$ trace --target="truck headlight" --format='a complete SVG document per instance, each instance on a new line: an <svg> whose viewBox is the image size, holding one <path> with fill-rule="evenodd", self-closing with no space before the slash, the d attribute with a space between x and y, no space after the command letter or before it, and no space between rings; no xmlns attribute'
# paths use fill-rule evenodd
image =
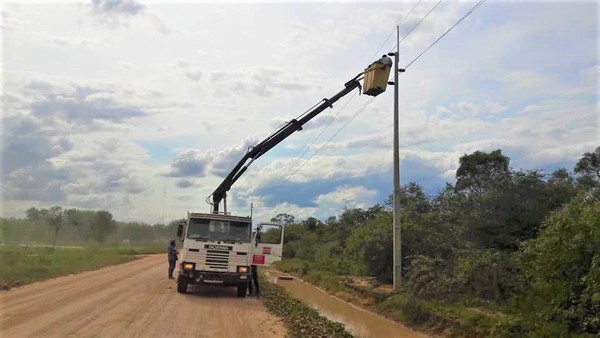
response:
<svg viewBox="0 0 600 338"><path fill-rule="evenodd" d="M193 263L183 263L183 269L186 270L194 270L195 266L195 264Z"/></svg>
<svg viewBox="0 0 600 338"><path fill-rule="evenodd" d="M237 272L242 273L247 273L249 271L249 267L247 266L238 266L237 268Z"/></svg>

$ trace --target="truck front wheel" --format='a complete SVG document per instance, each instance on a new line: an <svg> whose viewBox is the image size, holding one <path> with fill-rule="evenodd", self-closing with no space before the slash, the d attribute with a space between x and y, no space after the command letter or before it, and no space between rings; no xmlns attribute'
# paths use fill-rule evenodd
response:
<svg viewBox="0 0 600 338"><path fill-rule="evenodd" d="M180 293L186 293L187 291L188 282L187 277L180 275L179 274L177 281L177 292Z"/></svg>
<svg viewBox="0 0 600 338"><path fill-rule="evenodd" d="M245 297L247 293L247 283L241 283L243 284L238 284L237 289L237 296L240 297Z"/></svg>

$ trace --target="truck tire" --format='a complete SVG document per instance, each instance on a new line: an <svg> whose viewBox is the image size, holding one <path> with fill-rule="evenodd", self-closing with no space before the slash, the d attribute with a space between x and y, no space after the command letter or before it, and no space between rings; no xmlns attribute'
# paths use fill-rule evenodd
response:
<svg viewBox="0 0 600 338"><path fill-rule="evenodd" d="M179 274L177 281L177 292L185 294L187 292L188 282L187 277L180 275Z"/></svg>
<svg viewBox="0 0 600 338"><path fill-rule="evenodd" d="M237 296L242 298L246 296L247 292L247 283L241 283L243 284L238 284L237 289Z"/></svg>

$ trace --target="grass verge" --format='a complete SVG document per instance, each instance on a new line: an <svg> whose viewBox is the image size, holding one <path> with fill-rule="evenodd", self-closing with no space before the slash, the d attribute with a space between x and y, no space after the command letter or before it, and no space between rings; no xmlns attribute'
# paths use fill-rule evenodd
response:
<svg viewBox="0 0 600 338"><path fill-rule="evenodd" d="M284 272L297 276L310 283L319 286L335 296L418 330L436 335L448 336L473 337L503 336L500 326L507 320L506 316L492 315L480 309L467 307L462 305L419 299L407 293L382 293L368 287L358 287L352 284L347 276L340 276L327 271L315 269L309 262L297 259L291 259L276 263L276 268Z"/></svg>
<svg viewBox="0 0 600 338"><path fill-rule="evenodd" d="M134 260L138 254L145 253L146 250L134 249L104 248L57 248L53 249L49 247L0 247L0 289L8 289L30 283L65 275L92 270L111 265L123 263Z"/></svg>
<svg viewBox="0 0 600 338"><path fill-rule="evenodd" d="M266 278L261 273L261 296L267 309L283 319L288 331L289 337L353 337L350 333L346 331L343 324L331 321L312 308L291 296L282 288L275 284L268 282Z"/></svg>

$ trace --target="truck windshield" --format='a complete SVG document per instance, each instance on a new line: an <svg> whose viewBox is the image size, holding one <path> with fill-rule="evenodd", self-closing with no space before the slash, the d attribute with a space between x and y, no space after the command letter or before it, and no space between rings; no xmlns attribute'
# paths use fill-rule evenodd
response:
<svg viewBox="0 0 600 338"><path fill-rule="evenodd" d="M231 221L215 220L196 218L191 218L189 221L189 225L187 233L187 239L200 239L220 241L226 241L228 240L233 241L250 242L250 223Z"/></svg>

